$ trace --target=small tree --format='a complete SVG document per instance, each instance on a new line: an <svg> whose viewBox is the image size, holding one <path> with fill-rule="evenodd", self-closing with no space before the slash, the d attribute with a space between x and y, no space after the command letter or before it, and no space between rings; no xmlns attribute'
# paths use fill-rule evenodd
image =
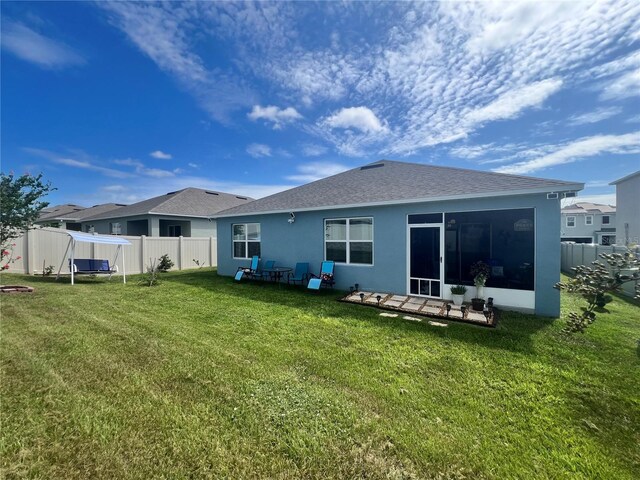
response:
<svg viewBox="0 0 640 480"><path fill-rule="evenodd" d="M157 267L160 272L166 272L170 270L174 265L174 263L170 258L168 254L164 254L159 258L159 262Z"/></svg>
<svg viewBox="0 0 640 480"><path fill-rule="evenodd" d="M27 174L15 177L13 173L5 174L0 172L0 261L12 254L11 241L20 236L22 232L31 228L42 210L48 206L48 202L43 202L41 198L56 189L48 182L43 182L41 174L34 176Z"/></svg>
<svg viewBox="0 0 640 480"><path fill-rule="evenodd" d="M620 291L623 284L635 282L635 298L640 300L640 261L633 252L628 251L624 253L604 253L599 255L605 263L598 260L592 262L590 266L582 265L572 268L576 276L567 282L560 282L555 285L557 289L579 294L586 301L587 306L582 308L582 313L570 312L567 320L567 324L564 330L569 333L582 332L596 319L596 308L602 308L613 299L608 293Z"/></svg>

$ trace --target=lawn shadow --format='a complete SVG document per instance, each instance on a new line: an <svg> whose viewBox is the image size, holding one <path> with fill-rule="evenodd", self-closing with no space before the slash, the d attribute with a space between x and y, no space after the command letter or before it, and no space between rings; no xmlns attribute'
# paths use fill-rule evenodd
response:
<svg viewBox="0 0 640 480"><path fill-rule="evenodd" d="M556 319L515 312L502 312L498 326L495 329L463 322L449 321L440 318L431 318L441 323L446 323L447 327L432 326L427 323L430 317L420 316L421 322L401 319L407 313L401 313L395 318L380 316L383 310L373 306L339 302L346 293L338 290L323 290L319 292L311 292L300 286L278 285L261 282L236 282L230 277L219 276L214 269L206 269L168 275L162 279L168 283L180 283L214 292L216 291L243 301L249 298L253 301L305 310L320 317L332 317L360 321L373 322L376 327L392 332L406 334L435 336L447 341L456 340L492 349L505 350L528 354L534 354L532 337L540 331L551 327Z"/></svg>

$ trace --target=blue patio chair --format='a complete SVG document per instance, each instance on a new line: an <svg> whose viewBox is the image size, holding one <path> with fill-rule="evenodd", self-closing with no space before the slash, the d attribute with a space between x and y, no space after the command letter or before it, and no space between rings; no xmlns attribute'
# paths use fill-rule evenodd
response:
<svg viewBox="0 0 640 480"><path fill-rule="evenodd" d="M258 265L259 261L259 256L253 256L249 267L240 267L239 266L234 278L236 281L240 281L245 275L248 278L254 278L257 274Z"/></svg>
<svg viewBox="0 0 640 480"><path fill-rule="evenodd" d="M255 276L258 279L264 280L273 278L273 273L271 272L264 272L264 270L272 269L275 265L275 261L271 260L267 260L264 264L261 271L257 272Z"/></svg>
<svg viewBox="0 0 640 480"><path fill-rule="evenodd" d="M314 290L318 290L322 287L328 287L333 288L335 282L334 279L334 271L335 261L322 261L321 271L319 275L312 274L308 284L308 289Z"/></svg>
<svg viewBox="0 0 640 480"><path fill-rule="evenodd" d="M304 262L295 263L296 265L293 273L290 272L288 275L287 280L289 284L293 283L294 284L298 283L302 284L308 278L309 274L309 263Z"/></svg>

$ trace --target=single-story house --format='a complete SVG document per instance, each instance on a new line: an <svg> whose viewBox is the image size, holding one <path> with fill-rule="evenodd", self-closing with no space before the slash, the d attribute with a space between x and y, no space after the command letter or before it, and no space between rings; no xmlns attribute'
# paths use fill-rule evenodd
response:
<svg viewBox="0 0 640 480"><path fill-rule="evenodd" d="M561 210L561 241L565 242L586 243L590 244L595 243L601 245L613 245L616 241L616 207L610 205L596 204L588 202L579 202L564 206Z"/></svg>
<svg viewBox="0 0 640 480"><path fill-rule="evenodd" d="M73 204L63 204L49 207L41 210L39 217L34 223L41 226L46 226L58 228L67 228L73 230L78 230L80 227L75 225L76 222L68 222L62 219L71 215L76 215L80 212L86 209L86 207Z"/></svg>
<svg viewBox="0 0 640 480"><path fill-rule="evenodd" d="M116 210L126 206L125 204L109 203L105 203L86 208L75 205L65 205L56 207L49 213L43 212L36 223L40 225L61 228L69 230L82 231L82 221L86 218Z"/></svg>
<svg viewBox="0 0 640 480"><path fill-rule="evenodd" d="M634 245L640 245L640 171L637 171L615 181L610 184L616 186L616 203L617 211L616 226L617 234L616 241L618 244L627 246Z"/></svg>
<svg viewBox="0 0 640 480"><path fill-rule="evenodd" d="M216 237L216 222L211 218L211 214L219 211L250 202L252 199L244 196L195 188L185 188L113 210L96 214L81 220L82 231L103 234L164 237Z"/></svg>
<svg viewBox="0 0 640 480"><path fill-rule="evenodd" d="M239 266L248 266L251 255L258 255L264 260L274 260L276 265L293 267L296 262L309 262L314 272L318 274L322 260L334 260L336 288L346 290L358 282L361 290L451 299L450 287L457 284L468 285L467 301L473 296L474 290L470 268L475 261L483 260L491 267L491 276L486 284L485 296L493 297L496 305L548 316L558 316L560 312L560 294L553 287L560 277L560 199L574 195L585 186L579 183L420 164L382 160L220 212L215 217L218 223L218 274L233 276Z"/></svg>

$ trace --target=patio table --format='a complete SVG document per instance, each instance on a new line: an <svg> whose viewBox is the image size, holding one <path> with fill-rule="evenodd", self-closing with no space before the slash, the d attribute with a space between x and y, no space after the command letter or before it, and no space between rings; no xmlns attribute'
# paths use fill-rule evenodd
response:
<svg viewBox="0 0 640 480"><path fill-rule="evenodd" d="M261 271L265 273L268 273L272 279L280 285L283 274L291 272L293 269L289 267L273 267L271 268L266 268Z"/></svg>

